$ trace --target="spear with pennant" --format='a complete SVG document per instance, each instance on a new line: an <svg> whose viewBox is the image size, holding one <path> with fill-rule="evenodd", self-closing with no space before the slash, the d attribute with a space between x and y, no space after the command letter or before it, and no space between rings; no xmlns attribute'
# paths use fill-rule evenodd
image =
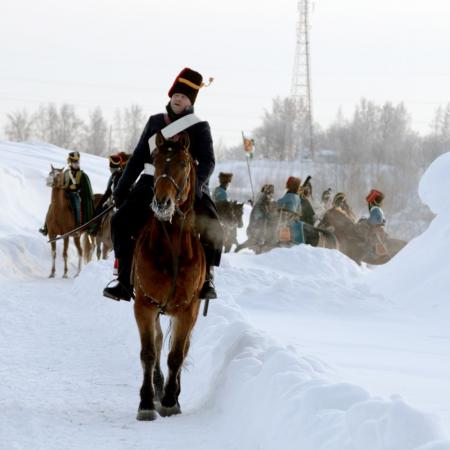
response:
<svg viewBox="0 0 450 450"><path fill-rule="evenodd" d="M252 198L253 204L255 199L252 177L251 174L250 164L250 161L253 157L254 149L255 145L254 140L249 138L245 137L243 130L242 132L243 144L244 150L246 154L246 159L249 177L251 188L252 194Z"/></svg>

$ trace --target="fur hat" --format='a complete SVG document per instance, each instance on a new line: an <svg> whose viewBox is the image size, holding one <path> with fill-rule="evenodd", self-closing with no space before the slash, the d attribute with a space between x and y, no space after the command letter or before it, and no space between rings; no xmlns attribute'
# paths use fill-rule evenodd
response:
<svg viewBox="0 0 450 450"><path fill-rule="evenodd" d="M74 162L78 162L80 159L80 153L78 152L79 151L69 152L67 162L69 163Z"/></svg>
<svg viewBox="0 0 450 450"><path fill-rule="evenodd" d="M177 76L168 93L168 96L171 97L176 93L184 94L189 98L192 104L194 104L199 90L203 85L203 78L201 74L189 68L184 68Z"/></svg>
<svg viewBox="0 0 450 450"><path fill-rule="evenodd" d="M121 167L122 159L120 155L121 154L113 154L109 156L109 167L112 168L117 168Z"/></svg>
<svg viewBox="0 0 450 450"><path fill-rule="evenodd" d="M220 172L218 177L221 184L231 183L233 177L233 173L230 173Z"/></svg>
<svg viewBox="0 0 450 450"><path fill-rule="evenodd" d="M287 180L286 184L286 188L290 191L294 192L298 192L301 183L301 179L297 177L290 176Z"/></svg>
<svg viewBox="0 0 450 450"><path fill-rule="evenodd" d="M382 202L384 199L384 195L382 192L375 189L372 189L369 193L366 198L367 203L370 205L374 205L379 206Z"/></svg>

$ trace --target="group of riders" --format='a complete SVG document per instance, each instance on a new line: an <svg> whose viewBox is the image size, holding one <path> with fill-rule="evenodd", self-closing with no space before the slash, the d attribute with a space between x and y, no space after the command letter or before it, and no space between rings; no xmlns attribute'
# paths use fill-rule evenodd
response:
<svg viewBox="0 0 450 450"><path fill-rule="evenodd" d="M286 192L278 200L274 199L275 188L274 184L264 184L253 205L247 230L248 240L236 246L236 252L244 248L251 248L258 253L276 246L305 243L303 228L305 223L315 227L324 227L323 219L328 210L338 211L353 223L363 229L367 237L368 247L383 246L385 235L384 228L386 221L382 207L384 195L380 190L372 189L366 197L369 217L358 218L348 203L346 195L340 191L333 196L331 187L322 192L320 204L314 207L312 199L312 183L309 175L303 183L299 177L290 176L286 183ZM217 205L229 201L227 191L232 181L233 174L220 172L219 177L219 186L214 190L213 198Z"/></svg>
<svg viewBox="0 0 450 450"><path fill-rule="evenodd" d="M220 173L218 186L210 197L209 180L215 166L213 144L209 123L201 120L194 114L194 106L199 90L205 86L201 74L189 68L185 68L179 73L168 92L169 100L165 112L150 116L132 156L122 152L109 156L109 166L111 173L106 190L99 202L94 206L92 188L87 174L80 168L80 152L69 152L68 166L64 172L64 190L74 215L77 227L100 215L113 204L116 209L111 221L111 233L118 270L118 276L113 286L107 285L103 292L103 296L116 300L129 300L133 297L132 270L134 246L140 231L152 214L150 206L152 202L155 182L152 165L156 134L160 132L166 137L176 140L181 132L187 132L190 142L189 151L196 164L195 209L195 225L206 257L206 278L200 293L200 299L212 299L217 297L214 282L213 267L219 265L223 246L223 230L216 206L229 201L227 190L232 180L232 173ZM245 246L261 249L274 241L281 243L304 243L302 234L303 224L317 226L326 211L332 208L339 208L356 223L356 217L349 206L344 193L337 193L332 200L331 188L323 192L320 205L314 210L312 203L312 190L310 176L302 184L300 178L289 177L286 184L286 194L274 201L274 184L265 184L254 202L247 231L248 241L237 246L236 252ZM365 221L378 240L382 241L385 218L381 208L384 196L380 191L372 190L367 197L370 217ZM94 235L99 231L99 220L87 226L87 232ZM47 235L47 227L46 223L39 231ZM285 226L280 227L280 219Z"/></svg>

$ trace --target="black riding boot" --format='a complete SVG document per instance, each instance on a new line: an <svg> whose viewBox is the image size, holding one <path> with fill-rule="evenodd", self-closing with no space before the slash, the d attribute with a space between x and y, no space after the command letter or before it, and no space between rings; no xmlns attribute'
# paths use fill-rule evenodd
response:
<svg viewBox="0 0 450 450"><path fill-rule="evenodd" d="M108 285L103 291L103 295L108 298L118 301L123 300L130 301L132 297L134 298L133 292L133 288L130 281L131 271L131 262L124 258L119 261L119 273L116 285L109 287Z"/></svg>
<svg viewBox="0 0 450 450"><path fill-rule="evenodd" d="M39 229L39 231L43 236L47 236L48 232L48 231L47 227L46 222L43 227Z"/></svg>
<svg viewBox="0 0 450 450"><path fill-rule="evenodd" d="M217 295L214 284L214 271L213 266L207 266L206 269L206 275L204 284L200 292L200 299L216 299Z"/></svg>

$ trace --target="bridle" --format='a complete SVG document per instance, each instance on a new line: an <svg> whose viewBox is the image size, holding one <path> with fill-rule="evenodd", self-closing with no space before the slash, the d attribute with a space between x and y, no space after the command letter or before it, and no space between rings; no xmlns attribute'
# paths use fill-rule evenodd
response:
<svg viewBox="0 0 450 450"><path fill-rule="evenodd" d="M63 172L64 171L54 168L53 168L49 174L48 178L51 178L51 185L47 184L53 189L63 189L64 185L64 182L60 183L60 177L62 176Z"/></svg>
<svg viewBox="0 0 450 450"><path fill-rule="evenodd" d="M171 156L177 153L177 151L169 155L165 156L165 166L162 173L155 179L153 188L155 193L158 182L163 180L167 180L172 183L175 188L176 192L175 203L175 211L184 219L187 213L192 209L193 205L189 205L187 212L182 212L180 208L180 203L182 196L190 177L194 162L187 148L183 148L181 151L187 156L188 162L188 168L184 177L181 184L178 184L174 178L168 173L172 160ZM172 150L169 146L168 152L172 152Z"/></svg>

